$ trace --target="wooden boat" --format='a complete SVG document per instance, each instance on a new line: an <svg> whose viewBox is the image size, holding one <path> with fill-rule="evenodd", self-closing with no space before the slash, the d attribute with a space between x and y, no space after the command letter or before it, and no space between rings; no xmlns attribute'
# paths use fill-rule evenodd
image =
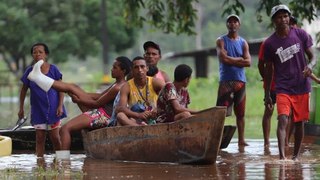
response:
<svg viewBox="0 0 320 180"><path fill-rule="evenodd" d="M36 142L35 141L35 131L33 127L29 126L24 126L20 128L15 130L13 129L10 130L6 129L0 129L0 135L9 136L12 140L12 148L13 152L22 151L34 151L35 149ZM227 148L233 136L236 129L236 126L230 125L225 125L223 130L223 134L221 142L220 149L222 149ZM75 132L72 134L72 138L71 151L74 152L84 152L81 132ZM50 141L48 136L47 136L45 145L45 149L48 151L52 151L53 149L51 141Z"/></svg>
<svg viewBox="0 0 320 180"><path fill-rule="evenodd" d="M26 126L28 127L23 127L14 131L12 130L8 130L0 129L0 134L3 135L10 137L12 140L12 150L15 151L30 151L28 150L34 151L35 149L36 142L35 141L35 131L32 127ZM227 148L231 140L236 129L236 126L229 125L225 125L223 130L223 134L221 143L220 148L221 149ZM75 152L79 152L83 151L83 145L81 132L76 132L72 134L72 140L71 151ZM45 149L50 151L53 150L52 144L47 136L45 145Z"/></svg>
<svg viewBox="0 0 320 180"><path fill-rule="evenodd" d="M109 160L137 161L144 162L162 162L206 164L215 163L220 146L223 132L226 113L226 107L214 107L203 111L192 117L182 120L176 122L152 125L148 126L129 126L104 128L91 131L83 130L82 132L84 148L87 156L94 158Z"/></svg>
<svg viewBox="0 0 320 180"><path fill-rule="evenodd" d="M30 150L34 151L36 146L36 140L35 142L36 136L35 129L31 126L25 126L21 128L16 130L6 130L4 129L0 130L0 135L7 136L11 138L12 140L12 147L13 151ZM82 140L81 132L76 132L72 134L71 151L83 151L83 147ZM49 138L48 134L46 138L45 149L48 150L53 150L52 144Z"/></svg>
<svg viewBox="0 0 320 180"><path fill-rule="evenodd" d="M236 126L232 125L225 125L224 127L223 134L220 146L220 149L223 149L227 148L231 141L234 134L236 130Z"/></svg>
<svg viewBox="0 0 320 180"><path fill-rule="evenodd" d="M12 142L10 137L4 136L0 136L0 157L3 156L7 156L11 155L12 151Z"/></svg>

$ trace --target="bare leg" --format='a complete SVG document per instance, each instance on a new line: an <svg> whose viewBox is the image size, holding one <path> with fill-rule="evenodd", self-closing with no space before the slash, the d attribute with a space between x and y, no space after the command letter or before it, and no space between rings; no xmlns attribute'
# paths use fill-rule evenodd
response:
<svg viewBox="0 0 320 180"><path fill-rule="evenodd" d="M263 131L264 139L264 146L269 146L270 142L269 143L270 129L270 123L274 108L271 109L267 107L265 107L265 109L262 122Z"/></svg>
<svg viewBox="0 0 320 180"><path fill-rule="evenodd" d="M60 150L61 148L61 144L59 132L60 128L56 128L49 131L49 136L51 141L53 145L53 149L56 151L56 150Z"/></svg>
<svg viewBox="0 0 320 180"><path fill-rule="evenodd" d="M124 126L128 125L133 126L139 126L139 125L135 120L128 118L128 116L122 112L119 112L117 115L117 121L119 125Z"/></svg>
<svg viewBox="0 0 320 180"><path fill-rule="evenodd" d="M286 136L286 146L290 146L289 145L290 138L295 128L294 123L293 121L292 123L292 114L290 114L290 116L288 118L288 123L286 131L287 135Z"/></svg>
<svg viewBox="0 0 320 180"><path fill-rule="evenodd" d="M241 119L237 119L238 136L238 145L241 146L248 146L248 145L245 141L244 136L245 122L244 118L239 118Z"/></svg>
<svg viewBox="0 0 320 180"><path fill-rule="evenodd" d="M174 116L174 121L175 121L187 118L192 116L190 112L185 111L183 112L182 112Z"/></svg>
<svg viewBox="0 0 320 180"><path fill-rule="evenodd" d="M277 133L278 143L279 153L280 159L285 159L285 143L286 133L286 129L288 122L288 117L285 115L279 115L278 118L278 122Z"/></svg>
<svg viewBox="0 0 320 180"><path fill-rule="evenodd" d="M245 127L245 115L246 97L245 86L238 91L234 93L234 110L236 118L238 131L238 145L241 146L248 146L248 145L245 141L244 135Z"/></svg>
<svg viewBox="0 0 320 180"><path fill-rule="evenodd" d="M293 158L291 159L296 160L299 158L299 155L301 147L302 142L304 135L304 122L298 122L294 123L295 125L295 135L294 133L295 137L294 148Z"/></svg>
<svg viewBox="0 0 320 180"><path fill-rule="evenodd" d="M40 69L43 63L43 60L39 60L33 67L33 70L29 73L28 78L29 80L33 81L40 87L47 92L51 87L52 87L59 91L75 94L76 96L81 97L86 96L86 93L80 88L74 84L68 83L63 83L65 82L55 80L43 74Z"/></svg>
<svg viewBox="0 0 320 180"><path fill-rule="evenodd" d="M43 130L36 129L36 153L37 157L42 157L44 156L45 148L46 132L47 131Z"/></svg>
<svg viewBox="0 0 320 180"><path fill-rule="evenodd" d="M70 83L66 83L61 81L54 81L53 85L51 86L58 91L69 93L71 93L79 97L88 96L87 93L78 86L74 84Z"/></svg>
<svg viewBox="0 0 320 180"><path fill-rule="evenodd" d="M89 125L90 121L89 117L83 114L80 115L72 119L62 126L60 130L61 142L61 150L70 150L71 140L71 134L72 132L81 130L85 128L89 128Z"/></svg>

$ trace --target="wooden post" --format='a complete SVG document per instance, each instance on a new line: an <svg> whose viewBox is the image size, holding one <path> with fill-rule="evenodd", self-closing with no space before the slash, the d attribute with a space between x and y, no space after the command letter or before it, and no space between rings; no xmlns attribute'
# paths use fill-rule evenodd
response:
<svg viewBox="0 0 320 180"><path fill-rule="evenodd" d="M196 70L195 75L196 73L196 78L202 77L207 78L208 76L208 55L204 53L198 53L200 54L196 54L194 57L195 66Z"/></svg>

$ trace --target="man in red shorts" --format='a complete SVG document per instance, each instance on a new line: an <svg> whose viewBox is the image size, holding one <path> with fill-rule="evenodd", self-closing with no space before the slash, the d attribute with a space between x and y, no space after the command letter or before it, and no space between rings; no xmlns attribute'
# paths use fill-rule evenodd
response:
<svg viewBox="0 0 320 180"><path fill-rule="evenodd" d="M279 152L280 159L286 159L285 152L285 147L286 129L291 110L295 129L295 134L294 151L292 159L296 161L299 157L300 149L304 133L304 121L309 120L309 94L311 90L310 74L312 73L312 69L315 65L315 59L311 48L312 44L312 40L308 34L302 29L290 27L290 17L291 13L289 9L286 5L277 5L271 9L271 19L276 31L265 41L264 48L264 58L266 62L265 77L266 82L265 97L265 102L267 106L272 106L272 100L270 94L270 88L273 74L274 76L276 91L276 101L278 116L277 136L278 140ZM305 55L307 56L308 60L306 59Z"/></svg>

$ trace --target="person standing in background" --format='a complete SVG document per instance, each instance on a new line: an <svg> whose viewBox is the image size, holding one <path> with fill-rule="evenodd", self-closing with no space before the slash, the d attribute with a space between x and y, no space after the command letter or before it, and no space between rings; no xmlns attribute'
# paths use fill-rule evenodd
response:
<svg viewBox="0 0 320 180"><path fill-rule="evenodd" d="M276 102L275 84L273 78L272 81L270 91L270 95L273 104L269 106L265 106L265 108L262 121L263 132L264 140L264 146L267 147L270 145L269 139L270 135L270 131L271 123L270 123L272 115L274 110L274 106ZM260 75L262 77L263 85L264 90L266 85L266 84L264 76L265 69L264 52L264 42L262 42L262 43L259 50L258 61L258 67Z"/></svg>
<svg viewBox="0 0 320 180"><path fill-rule="evenodd" d="M266 64L264 76L266 81L265 98L266 106L271 106L273 104L270 93L270 89L273 75L274 75L276 95L276 101L278 117L277 133L279 153L280 160L286 159L285 152L286 129L288 124L290 114L292 111L292 119L295 129L294 138L295 136L294 149L292 160L298 160L300 154L300 150L304 134L304 121L309 121L309 94L311 90L311 81L309 77L312 73L312 69L316 64L312 50L312 40L308 34L303 30L299 28L294 28L290 27L290 18L291 12L286 5L281 4L273 7L271 11L271 19L276 31L265 40L264 57ZM308 59L304 56L306 55Z"/></svg>
<svg viewBox="0 0 320 180"><path fill-rule="evenodd" d="M48 130L50 139L53 145L54 150L60 150L61 146L59 131L61 124L61 119L67 117L66 111L63 104L64 94L63 92L58 92L57 90L50 88L47 92L41 89L37 84L33 82L28 79L29 73L32 71L33 67L28 67L21 78L21 80L23 83L20 93L20 108L18 114L19 118L23 118L25 113L24 110L24 103L27 92L30 87L31 120L31 125L35 128L36 134L36 153L37 157L43 157L45 150L45 146L46 134ZM47 45L43 43L35 43L31 48L31 54L35 63L41 60L45 61L41 67L41 72L47 76L55 80L60 81L62 80L62 75L58 68L54 65L47 62L47 58L49 54L49 49Z"/></svg>
<svg viewBox="0 0 320 180"><path fill-rule="evenodd" d="M170 79L166 72L163 71L159 69L159 68L157 65L161 58L161 51L160 46L152 41L148 41L143 44L144 51L145 51L144 55L144 59L145 59L148 65L149 69L158 69L158 71L153 77L161 79L165 82L169 82L170 80ZM155 67L157 68L152 68Z"/></svg>
<svg viewBox="0 0 320 180"><path fill-rule="evenodd" d="M226 22L226 26L228 30L227 34L223 35L217 39L216 44L217 54L219 58L219 71L220 77L217 101L216 106L227 106L227 116L230 116L233 108L235 113L237 123L238 133L238 146L246 146L248 145L245 141L244 137L245 121L246 88L246 84L245 67L249 67L251 64L251 57L249 52L249 48L248 44L245 39L244 39L238 35L238 31L240 27L241 22L239 16L232 14L227 17Z"/></svg>

